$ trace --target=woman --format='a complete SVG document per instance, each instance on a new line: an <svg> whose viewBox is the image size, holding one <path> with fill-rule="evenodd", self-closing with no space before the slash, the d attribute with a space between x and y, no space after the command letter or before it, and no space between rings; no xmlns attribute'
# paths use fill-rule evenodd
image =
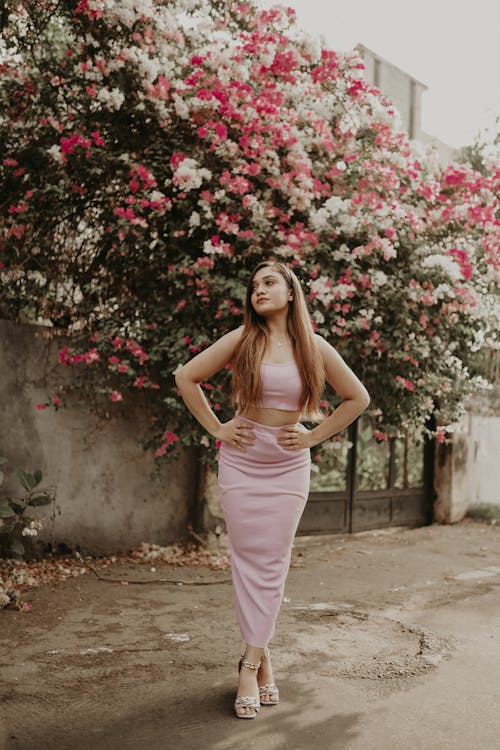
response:
<svg viewBox="0 0 500 750"><path fill-rule="evenodd" d="M255 717L261 705L277 705L279 693L273 679L268 643L273 635L290 563L293 539L308 496L310 473L310 449L352 423L370 402L367 390L333 347L313 331L302 289L294 272L281 262L266 261L259 264L251 274L247 290L244 325L226 334L178 370L176 381L186 405L203 427L220 442L218 475L221 505L226 519L236 614L246 646L239 664L239 682L234 708L237 717L248 719ZM210 407L199 385L228 364L232 363L233 401L237 406L236 417L222 424ZM327 418L320 417L318 409L325 379L344 400ZM299 420L305 417L319 424L310 431Z"/></svg>

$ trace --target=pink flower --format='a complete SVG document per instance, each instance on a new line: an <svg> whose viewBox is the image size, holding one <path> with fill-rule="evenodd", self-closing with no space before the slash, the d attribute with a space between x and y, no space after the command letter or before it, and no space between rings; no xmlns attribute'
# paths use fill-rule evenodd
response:
<svg viewBox="0 0 500 750"><path fill-rule="evenodd" d="M167 447L175 443L179 438L177 437L179 436L174 433L170 431L166 430L163 436L163 439L166 440Z"/></svg>
<svg viewBox="0 0 500 750"><path fill-rule="evenodd" d="M122 401L123 399L121 392L115 390L110 393L109 396L111 400L111 401L115 402Z"/></svg>
<svg viewBox="0 0 500 750"><path fill-rule="evenodd" d="M59 360L62 365L66 365L68 363L68 359L67 355L70 349L66 346L59 350L58 354Z"/></svg>
<svg viewBox="0 0 500 750"><path fill-rule="evenodd" d="M115 356L112 356L108 357L108 362L113 365L118 365L120 362L119 358Z"/></svg>
<svg viewBox="0 0 500 750"><path fill-rule="evenodd" d="M100 355L94 347L83 354L84 359L87 365L100 361Z"/></svg>
<svg viewBox="0 0 500 750"><path fill-rule="evenodd" d="M23 234L25 229L25 225L20 224L22 225L15 225L9 228L8 232L9 236L14 236L18 238L19 239L21 238Z"/></svg>
<svg viewBox="0 0 500 750"><path fill-rule="evenodd" d="M37 410L42 411L46 409L47 407L47 405L42 403L38 403L40 404L36 404L35 407Z"/></svg>
<svg viewBox="0 0 500 750"><path fill-rule="evenodd" d="M437 427L436 432L436 438L439 443L444 443L445 441L445 434L446 430L445 427Z"/></svg>
<svg viewBox="0 0 500 750"><path fill-rule="evenodd" d="M399 383L400 383L406 388L411 391L412 391L416 390L415 389L414 385L411 380L405 379L399 375L395 375L395 380Z"/></svg>
<svg viewBox="0 0 500 750"><path fill-rule="evenodd" d="M52 400L54 404L54 405L59 407L63 405L63 403L59 396L53 396Z"/></svg>
<svg viewBox="0 0 500 750"><path fill-rule="evenodd" d="M95 145L98 146L103 146L106 144L105 143L102 137L99 132L100 131L94 131L90 133L92 134L91 135Z"/></svg>

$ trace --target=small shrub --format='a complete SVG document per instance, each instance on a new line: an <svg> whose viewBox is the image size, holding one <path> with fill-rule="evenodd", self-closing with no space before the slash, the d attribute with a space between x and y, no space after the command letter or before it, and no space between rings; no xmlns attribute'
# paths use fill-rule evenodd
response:
<svg viewBox="0 0 500 750"><path fill-rule="evenodd" d="M31 474L22 469L17 469L17 478L26 493L21 497L7 497L0 493L0 557L9 557L24 558L26 551L23 537L34 537L42 527L41 521L28 515L30 509L50 503L55 497L48 491L39 487L43 477L41 470L37 469ZM0 458L0 491L4 480L3 466L8 459Z"/></svg>

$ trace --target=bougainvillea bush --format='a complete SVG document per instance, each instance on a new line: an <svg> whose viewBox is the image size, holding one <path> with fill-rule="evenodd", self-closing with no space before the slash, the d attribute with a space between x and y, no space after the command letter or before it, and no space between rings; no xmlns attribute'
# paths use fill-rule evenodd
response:
<svg viewBox="0 0 500 750"><path fill-rule="evenodd" d="M265 257L278 257L293 265L306 290L316 329L334 345L369 389L375 439L381 440L410 431L416 441L430 434L428 418L437 414L437 438L445 440L446 426L458 417L467 394L486 384L475 363L483 346L494 347L494 292L499 280L499 166L492 164L485 175L455 164L441 170L431 152L418 152L402 131L397 111L363 76L363 63L356 52L341 54L322 48L297 27L292 9L262 10L252 2L189 0L83 0L61 3L42 0L6 4L0 85L2 314L9 318L42 322L61 340L59 359L111 405L125 404L132 390L146 393L155 415L147 443L160 458L182 445L213 444L188 415L177 394L173 374L177 366L240 322L247 271ZM228 368L202 387L221 418L229 417ZM50 394L47 403L61 405L61 394ZM337 404L334 393L324 403Z"/></svg>

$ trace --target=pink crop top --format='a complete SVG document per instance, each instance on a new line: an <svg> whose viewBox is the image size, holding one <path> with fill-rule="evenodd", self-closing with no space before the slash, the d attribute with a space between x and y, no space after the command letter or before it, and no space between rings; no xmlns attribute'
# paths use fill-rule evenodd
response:
<svg viewBox="0 0 500 750"><path fill-rule="evenodd" d="M299 370L295 361L283 364L273 364L265 362L261 362L262 396L262 403L260 407L294 411L299 411L299 403L302 392L302 381Z"/></svg>

